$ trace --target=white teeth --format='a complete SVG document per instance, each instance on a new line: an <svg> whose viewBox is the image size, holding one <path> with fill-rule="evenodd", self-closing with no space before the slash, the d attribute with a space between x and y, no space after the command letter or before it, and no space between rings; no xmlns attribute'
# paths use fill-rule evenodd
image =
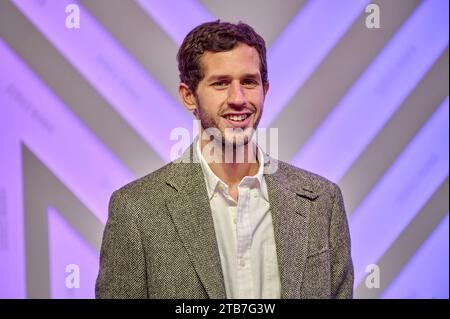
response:
<svg viewBox="0 0 450 319"><path fill-rule="evenodd" d="M225 117L229 120L238 121L242 121L246 119L247 118L247 114L243 114L241 115L228 115Z"/></svg>

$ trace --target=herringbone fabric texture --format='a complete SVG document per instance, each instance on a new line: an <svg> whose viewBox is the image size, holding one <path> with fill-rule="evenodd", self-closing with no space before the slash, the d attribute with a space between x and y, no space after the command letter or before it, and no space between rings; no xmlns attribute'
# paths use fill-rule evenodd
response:
<svg viewBox="0 0 450 319"><path fill-rule="evenodd" d="M110 201L108 221L105 228L101 251L100 270L96 285L96 298L226 298L220 260L206 187L200 165L195 162L173 162L148 175L125 186L113 193ZM350 239L348 225L341 192L337 185L319 176L266 156L269 160L265 168L275 163L279 166L274 174L265 169L265 174L274 226L278 261L281 279L281 298L351 298L353 293L353 268L350 252ZM191 159L193 155L192 145L182 157Z"/></svg>

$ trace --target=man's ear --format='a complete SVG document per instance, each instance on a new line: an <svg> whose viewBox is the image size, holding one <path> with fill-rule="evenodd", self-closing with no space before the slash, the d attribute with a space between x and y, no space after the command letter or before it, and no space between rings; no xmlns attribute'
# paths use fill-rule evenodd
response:
<svg viewBox="0 0 450 319"><path fill-rule="evenodd" d="M197 102L193 92L192 91L185 83L180 83L179 88L179 93L183 104L188 111L196 113L197 107Z"/></svg>
<svg viewBox="0 0 450 319"><path fill-rule="evenodd" d="M264 85L264 98L265 98L268 92L270 86L269 82L266 82Z"/></svg>

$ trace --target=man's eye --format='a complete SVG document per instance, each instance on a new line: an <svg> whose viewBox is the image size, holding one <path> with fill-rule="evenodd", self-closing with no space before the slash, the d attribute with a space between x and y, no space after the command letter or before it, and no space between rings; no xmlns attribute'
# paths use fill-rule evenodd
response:
<svg viewBox="0 0 450 319"><path fill-rule="evenodd" d="M248 80L244 80L243 83L244 85L251 86L256 86L258 84L257 81L249 79Z"/></svg>
<svg viewBox="0 0 450 319"><path fill-rule="evenodd" d="M213 86L218 87L224 87L227 83L223 81L221 81L213 83Z"/></svg>

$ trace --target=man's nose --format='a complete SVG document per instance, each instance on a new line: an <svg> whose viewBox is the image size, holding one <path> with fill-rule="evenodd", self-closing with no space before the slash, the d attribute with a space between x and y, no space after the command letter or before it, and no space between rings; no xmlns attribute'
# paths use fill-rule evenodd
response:
<svg viewBox="0 0 450 319"><path fill-rule="evenodd" d="M232 83L229 88L228 99L228 104L231 106L236 106L240 107L245 106L246 102L245 94L244 93L240 84L241 83Z"/></svg>

